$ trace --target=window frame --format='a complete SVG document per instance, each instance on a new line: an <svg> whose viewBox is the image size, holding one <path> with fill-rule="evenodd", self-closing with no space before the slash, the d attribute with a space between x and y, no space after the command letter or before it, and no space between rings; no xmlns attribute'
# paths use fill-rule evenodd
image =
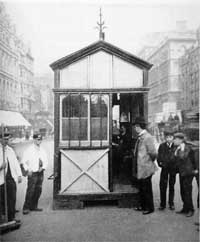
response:
<svg viewBox="0 0 200 242"><path fill-rule="evenodd" d="M76 148L76 147L80 148L89 147L102 147L109 146L109 136L110 128L109 130L110 120L110 114L109 116L110 108L110 104L109 106L110 101L110 97L109 93L101 93L85 92L77 93L73 92L70 92L66 93L60 94L59 101L60 99L59 126L60 124L59 136L59 140L60 146L63 146ZM79 139L75 140L70 139L70 135L68 140L64 140L62 138L63 135L62 131L63 119L69 119L70 121L70 117L63 117L62 109L63 107L63 101L65 97L69 96L72 95L78 95L80 98L80 95L86 95L88 96L87 115L88 124L87 129L87 140L83 140ZM93 95L100 95L101 97L106 94L107 98L107 139L102 139L102 135L99 140L92 140L91 115L91 96ZM102 115L101 113L100 120L100 127L102 131ZM79 119L79 126L81 117L80 116L76 118Z"/></svg>

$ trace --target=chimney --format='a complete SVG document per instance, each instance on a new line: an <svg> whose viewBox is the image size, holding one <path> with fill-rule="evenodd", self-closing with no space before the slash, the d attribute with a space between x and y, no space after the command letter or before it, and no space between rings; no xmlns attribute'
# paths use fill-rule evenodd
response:
<svg viewBox="0 0 200 242"><path fill-rule="evenodd" d="M186 32L187 30L187 21L186 20L182 20L180 21L176 21L176 30L179 32Z"/></svg>

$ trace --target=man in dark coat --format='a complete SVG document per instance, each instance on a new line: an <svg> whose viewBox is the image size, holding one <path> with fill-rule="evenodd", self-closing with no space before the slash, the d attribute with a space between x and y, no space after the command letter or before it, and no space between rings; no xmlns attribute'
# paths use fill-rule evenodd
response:
<svg viewBox="0 0 200 242"><path fill-rule="evenodd" d="M175 155L177 162L179 175L180 177L180 190L181 196L183 203L183 208L179 211L176 213L182 214L186 214L187 218L193 216L194 212L194 210L192 198L192 182L194 175L198 173L198 171L196 168L194 153L194 152L190 146L184 142L184 134L182 133L177 133L175 134L174 135L174 144L178 147L175 151Z"/></svg>
<svg viewBox="0 0 200 242"><path fill-rule="evenodd" d="M168 183L169 181L169 200L168 198L169 208L174 211L174 187L176 180L176 163L174 157L175 147L173 143L173 132L167 128L164 132L166 141L159 146L158 153L157 162L159 167L161 167L160 182L160 205L159 210L164 210L166 207L166 194Z"/></svg>

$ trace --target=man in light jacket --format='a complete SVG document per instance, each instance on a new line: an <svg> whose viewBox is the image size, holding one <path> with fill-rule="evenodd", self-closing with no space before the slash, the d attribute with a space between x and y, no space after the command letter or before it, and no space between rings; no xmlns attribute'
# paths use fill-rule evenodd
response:
<svg viewBox="0 0 200 242"><path fill-rule="evenodd" d="M22 160L22 165L24 170L27 174L28 178L28 182L27 187L25 200L23 208L23 214L29 214L30 211L35 211L39 212L43 210L42 209L38 207L38 201L42 192L42 186L44 175L44 171L47 167L47 156L45 151L41 146L42 138L41 134L34 134L33 137L34 143L24 152Z"/></svg>
<svg viewBox="0 0 200 242"><path fill-rule="evenodd" d="M22 176L20 166L15 153L13 149L8 145L11 135L8 133L3 133L5 134L0 134L0 201L1 199L0 208L0 214L4 214L5 216L5 188L6 186L7 200L7 209L8 221L15 221L20 224L20 220L16 220L15 218L16 192L16 183L21 183L22 179Z"/></svg>
<svg viewBox="0 0 200 242"><path fill-rule="evenodd" d="M140 206L142 206L135 209L143 211L144 216L145 215L154 212L154 206L153 197L152 184L151 179L157 168L154 162L156 158L156 149L154 143L153 137L149 134L145 128L146 128L146 123L144 117L138 117L135 119L134 126L136 131L138 135L137 141L136 142L134 151L135 163L133 166L135 168L133 172L133 177L135 174L138 180L138 181L140 196Z"/></svg>

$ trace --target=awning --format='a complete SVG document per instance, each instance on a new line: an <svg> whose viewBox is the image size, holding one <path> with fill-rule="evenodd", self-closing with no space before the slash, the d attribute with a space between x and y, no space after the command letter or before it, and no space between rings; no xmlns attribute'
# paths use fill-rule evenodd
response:
<svg viewBox="0 0 200 242"><path fill-rule="evenodd" d="M0 125L2 125L2 124L6 127L12 127L21 126L25 126L27 127L32 125L18 112L8 111L0 110Z"/></svg>

